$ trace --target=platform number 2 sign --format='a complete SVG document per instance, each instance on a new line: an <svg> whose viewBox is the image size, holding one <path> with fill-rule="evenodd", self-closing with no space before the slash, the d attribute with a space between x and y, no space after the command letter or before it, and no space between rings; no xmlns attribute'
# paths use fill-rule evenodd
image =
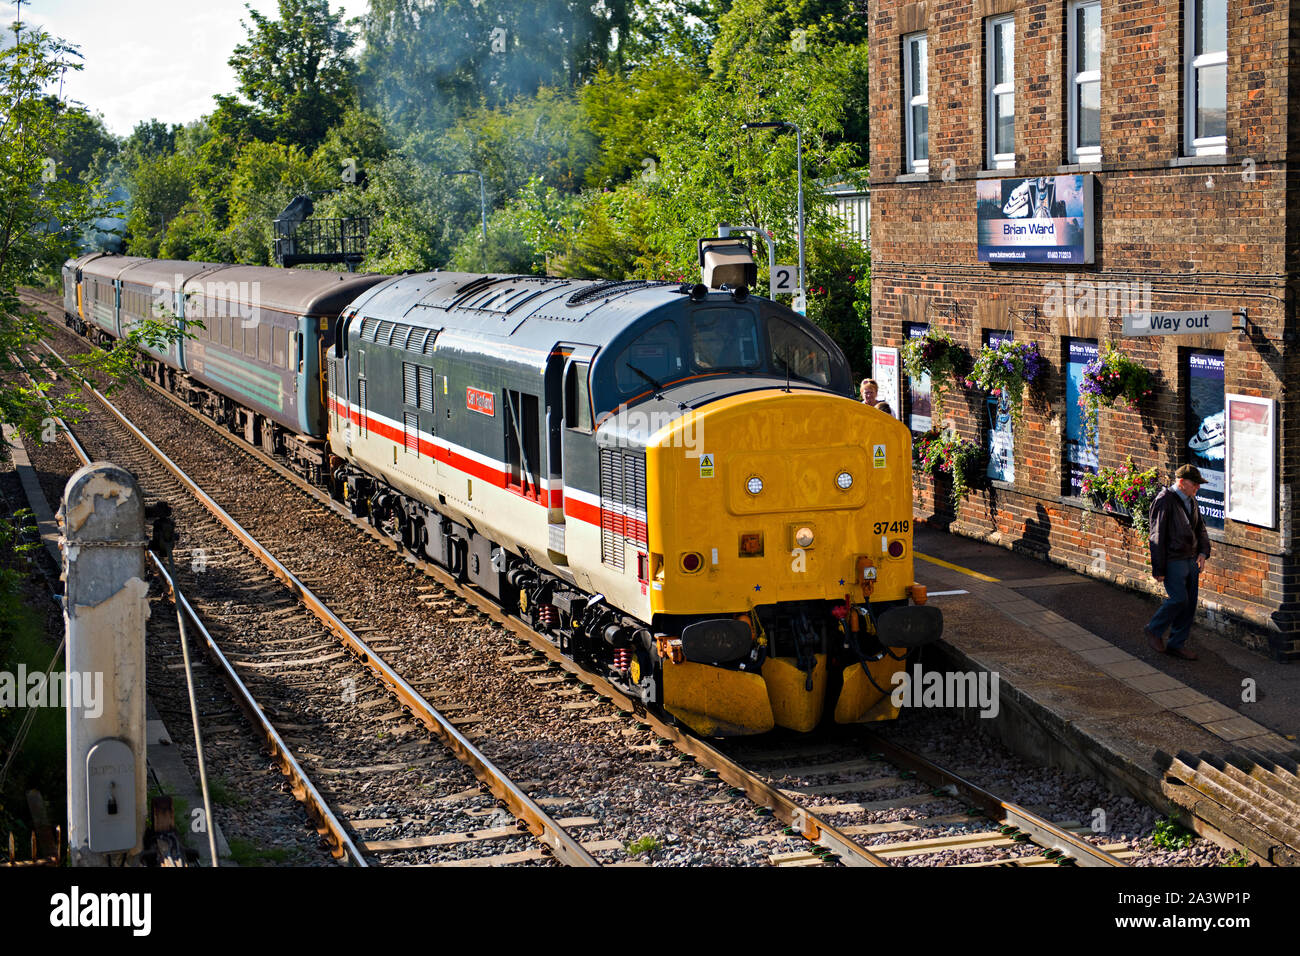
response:
<svg viewBox="0 0 1300 956"><path fill-rule="evenodd" d="M777 265L773 267L770 279L770 295L773 299L779 294L786 294L793 295L797 290L798 268L793 265Z"/></svg>

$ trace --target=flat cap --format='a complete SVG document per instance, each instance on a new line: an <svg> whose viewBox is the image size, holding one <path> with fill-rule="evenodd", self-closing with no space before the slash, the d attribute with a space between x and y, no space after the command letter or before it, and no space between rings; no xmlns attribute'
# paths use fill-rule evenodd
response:
<svg viewBox="0 0 1300 956"><path fill-rule="evenodd" d="M1197 468L1190 464L1184 464L1175 471L1175 477L1178 479L1186 479L1199 485L1206 483L1201 474Z"/></svg>

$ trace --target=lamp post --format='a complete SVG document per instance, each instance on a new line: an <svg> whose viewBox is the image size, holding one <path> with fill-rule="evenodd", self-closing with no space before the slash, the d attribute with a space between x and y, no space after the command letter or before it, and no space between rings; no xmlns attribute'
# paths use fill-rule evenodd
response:
<svg viewBox="0 0 1300 956"><path fill-rule="evenodd" d="M480 182L480 191L482 234L482 250L483 272L487 273L487 231L486 224L487 218L485 185L482 172L474 169L453 170L449 175L455 176L464 175L477 175Z"/></svg>
<svg viewBox="0 0 1300 956"><path fill-rule="evenodd" d="M792 129L796 132L797 144L797 193L799 268L799 301L806 311L804 197L802 175L802 148L801 131L798 125L790 121L781 120L762 122L750 122L742 124L740 128L743 132L758 129Z"/></svg>

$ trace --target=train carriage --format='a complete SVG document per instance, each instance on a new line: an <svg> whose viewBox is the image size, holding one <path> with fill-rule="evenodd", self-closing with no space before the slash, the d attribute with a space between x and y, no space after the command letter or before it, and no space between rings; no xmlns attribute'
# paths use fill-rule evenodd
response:
<svg viewBox="0 0 1300 956"><path fill-rule="evenodd" d="M120 305L118 323L121 335L129 334L133 327L148 319L184 329L187 320L186 303L180 291L188 281L228 267L218 263L193 262L181 260L157 260L145 259L128 266L120 271L117 279ZM154 379L174 386L176 373L185 370L187 338L175 335L162 348L143 343L143 350L154 359Z"/></svg>
<svg viewBox="0 0 1300 956"><path fill-rule="evenodd" d="M219 422L291 460L374 524L486 593L631 695L706 734L758 734L777 725L805 732L826 719L847 723L894 718L890 691L911 650L939 637L943 618L912 579L910 433L899 421L852 399L848 364L829 338L799 314L746 292L753 261L744 250L707 251L742 279L733 290L708 266L706 285L436 273L390 277L91 256L65 263L65 312L70 323L102 340L122 334L149 309L172 314L194 336L152 357L162 381Z"/></svg>
<svg viewBox="0 0 1300 956"><path fill-rule="evenodd" d="M77 284L79 292L79 318L89 327L95 330L91 335L101 343L106 344L122 336L121 315L120 276L133 266L149 263L147 258L109 255L85 257L77 268L80 278Z"/></svg>
<svg viewBox="0 0 1300 956"><path fill-rule="evenodd" d="M755 733L778 725L808 731L830 710L840 723L895 717L887 692L909 646L938 636L937 612L909 604L922 593L912 582L910 433L894 418L852 400L847 362L825 335L801 317L767 300L667 283L607 282L435 273L398 278L375 288L349 306L330 361L331 451L344 461L347 497L363 513L552 634L568 652L606 665L613 681L706 733Z"/></svg>

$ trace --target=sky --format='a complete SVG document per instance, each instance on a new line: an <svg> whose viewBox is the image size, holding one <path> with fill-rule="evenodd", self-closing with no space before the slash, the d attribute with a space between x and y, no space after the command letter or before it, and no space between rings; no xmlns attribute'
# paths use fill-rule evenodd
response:
<svg viewBox="0 0 1300 956"><path fill-rule="evenodd" d="M22 3L22 20L80 47L85 69L66 74L64 95L103 115L110 132L124 136L140 121L156 118L169 124L184 124L212 111L214 94L237 92L234 72L226 63L235 46L247 37L240 20L248 20L243 0L37 0ZM331 10L344 9L345 18L365 12L365 0L331 1ZM17 17L14 0L0 0L0 22L7 31ZM277 0L251 0L251 7L274 19Z"/></svg>

